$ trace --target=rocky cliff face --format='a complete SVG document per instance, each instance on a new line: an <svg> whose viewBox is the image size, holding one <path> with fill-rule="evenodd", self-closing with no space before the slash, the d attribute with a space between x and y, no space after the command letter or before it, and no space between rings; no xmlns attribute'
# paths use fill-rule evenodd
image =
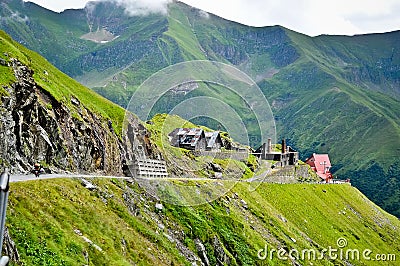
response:
<svg viewBox="0 0 400 266"><path fill-rule="evenodd" d="M131 160L136 156L155 156L151 146L148 142L148 134L145 128L138 119L132 116L127 125L127 129L130 141L123 141L116 133L112 127L112 122L91 112L75 98L70 99L74 112L64 104L58 101L49 93L40 87L33 78L33 71L16 59L11 58L7 65L13 69L16 80L12 85L2 87L9 93L1 98L0 117L0 166L11 168L11 172L28 172L36 161L41 162L53 172L67 171L80 172L102 172L108 174L122 174L127 159Z"/></svg>

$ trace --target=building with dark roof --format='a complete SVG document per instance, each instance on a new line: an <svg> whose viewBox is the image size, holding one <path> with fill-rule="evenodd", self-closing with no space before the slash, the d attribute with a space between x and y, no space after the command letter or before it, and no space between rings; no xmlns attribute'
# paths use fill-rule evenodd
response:
<svg viewBox="0 0 400 266"><path fill-rule="evenodd" d="M202 129L198 128L177 128L169 134L171 144L176 147L185 148L185 149L198 151L205 150L207 146L207 144L204 131Z"/></svg>
<svg viewBox="0 0 400 266"><path fill-rule="evenodd" d="M172 146L183 148L190 150L199 151L220 151L223 146L223 143L219 131L210 132L206 132L200 128L177 128L169 134L169 138Z"/></svg>

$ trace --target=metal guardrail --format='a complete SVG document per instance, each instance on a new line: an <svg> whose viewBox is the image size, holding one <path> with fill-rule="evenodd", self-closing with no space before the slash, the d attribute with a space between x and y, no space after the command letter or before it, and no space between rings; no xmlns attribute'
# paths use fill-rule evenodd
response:
<svg viewBox="0 0 400 266"><path fill-rule="evenodd" d="M10 177L8 169L6 168L4 172L1 174L0 179L0 231L1 235L0 236L0 254L3 246L4 233L5 229L6 212L8 199L9 189L9 183ZM2 256L0 260L0 266L4 266L8 265L9 260L9 256Z"/></svg>

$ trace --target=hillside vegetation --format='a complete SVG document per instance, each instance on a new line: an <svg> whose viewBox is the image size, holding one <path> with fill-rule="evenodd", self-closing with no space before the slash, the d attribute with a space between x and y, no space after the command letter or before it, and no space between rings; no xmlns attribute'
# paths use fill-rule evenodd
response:
<svg viewBox="0 0 400 266"><path fill-rule="evenodd" d="M314 249L318 257L324 248L338 248L337 243L338 238L345 238L348 244L344 249L372 250L371 258L377 254L400 254L399 220L383 211L369 200L356 189L348 185L314 185L306 184L284 185L262 183L251 193L249 183L237 183L231 191L215 201L198 206L186 207L163 203L162 211L156 208L157 199L151 197L134 182L118 180L108 181L100 179L89 180L98 188L91 191L84 188L79 180L57 179L59 180L34 181L12 184L7 220L7 225L20 254L22 265L81 265L87 263L91 265L188 265L205 255L211 265L288 265L291 260L279 260L275 253L272 259L259 259L257 255L260 248L292 250ZM299 264L332 265L346 265L345 259L330 259L326 257L320 260L299 260ZM376 265L376 261L368 261L361 256L360 260L347 260L353 265ZM228 181L215 181L221 186L231 186ZM388 261L386 265L397 265L394 261ZM93 244L86 243L84 237L88 238ZM204 248L204 252L199 247L199 242Z"/></svg>
<svg viewBox="0 0 400 266"><path fill-rule="evenodd" d="M286 137L289 143L300 151L303 160L314 152L329 153L336 174L341 178L351 178L354 185L382 207L396 215L400 215L400 187L399 174L400 128L399 124L400 104L400 54L399 50L400 32L354 36L325 36L309 37L278 26L255 28L228 21L178 2L169 4L168 16L153 14L146 16L131 16L121 7L109 2L93 4L82 10L68 10L59 14L44 9L32 3L24 3L20 0L8 0L2 2L0 27L19 42L40 53L64 72L123 107L127 106L132 94L144 80L162 68L187 60L206 59L233 64L251 76L259 85L272 107L276 120L279 138ZM191 97L204 96L216 97L215 91L224 92L221 88L201 86L199 90L194 90L181 98L168 94L161 99L154 112L168 113L178 103ZM102 44L82 39L85 34L106 30L119 38ZM239 113L251 132L256 132L251 123L255 119L241 110L241 102L231 97L227 103ZM255 149L260 145L259 138L252 136L252 145ZM201 120L211 126L215 121Z"/></svg>
<svg viewBox="0 0 400 266"><path fill-rule="evenodd" d="M175 158L175 162L169 164L172 177L181 177L177 169L189 165L192 179L153 180L92 178L87 180L72 178L40 180L11 183L8 203L6 224L9 234L6 239L3 254L12 257L11 265L285 265L291 264L330 265L375 265L378 258L388 265L396 265L400 249L399 220L386 212L349 184L337 185L318 184L306 179L304 183L280 184L249 182L245 179L252 175L258 164L252 155L245 161L225 160L193 156L189 151L168 145L167 134L176 127L196 125L176 116L158 114L144 125L139 121L129 121L131 127L138 127L133 132L144 132L144 137L138 133L135 137L147 149L147 155ZM57 166L59 170L116 172L121 166L120 160L125 150L121 148L123 109L91 91L60 72L43 58L14 41L4 33L0 32L1 113L0 134L5 139L1 143L0 164L16 170L36 152L47 154L49 166ZM209 168L209 164L217 164L239 179L211 179L213 170ZM103 149L105 162L96 166L97 156L95 147ZM68 165L76 164L76 169L67 169L67 165L55 165L60 158L67 159ZM39 137L50 141L35 142Z"/></svg>

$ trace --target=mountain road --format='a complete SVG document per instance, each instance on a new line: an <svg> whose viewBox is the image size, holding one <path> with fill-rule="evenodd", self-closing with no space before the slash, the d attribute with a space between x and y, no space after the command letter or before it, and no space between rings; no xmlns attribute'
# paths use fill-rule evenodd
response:
<svg viewBox="0 0 400 266"><path fill-rule="evenodd" d="M129 179L132 177L118 176L109 176L95 175L75 174L43 174L38 177L32 174L27 174L23 175L10 175L10 182L20 182L36 180L52 179L59 178L103 178L122 179Z"/></svg>

